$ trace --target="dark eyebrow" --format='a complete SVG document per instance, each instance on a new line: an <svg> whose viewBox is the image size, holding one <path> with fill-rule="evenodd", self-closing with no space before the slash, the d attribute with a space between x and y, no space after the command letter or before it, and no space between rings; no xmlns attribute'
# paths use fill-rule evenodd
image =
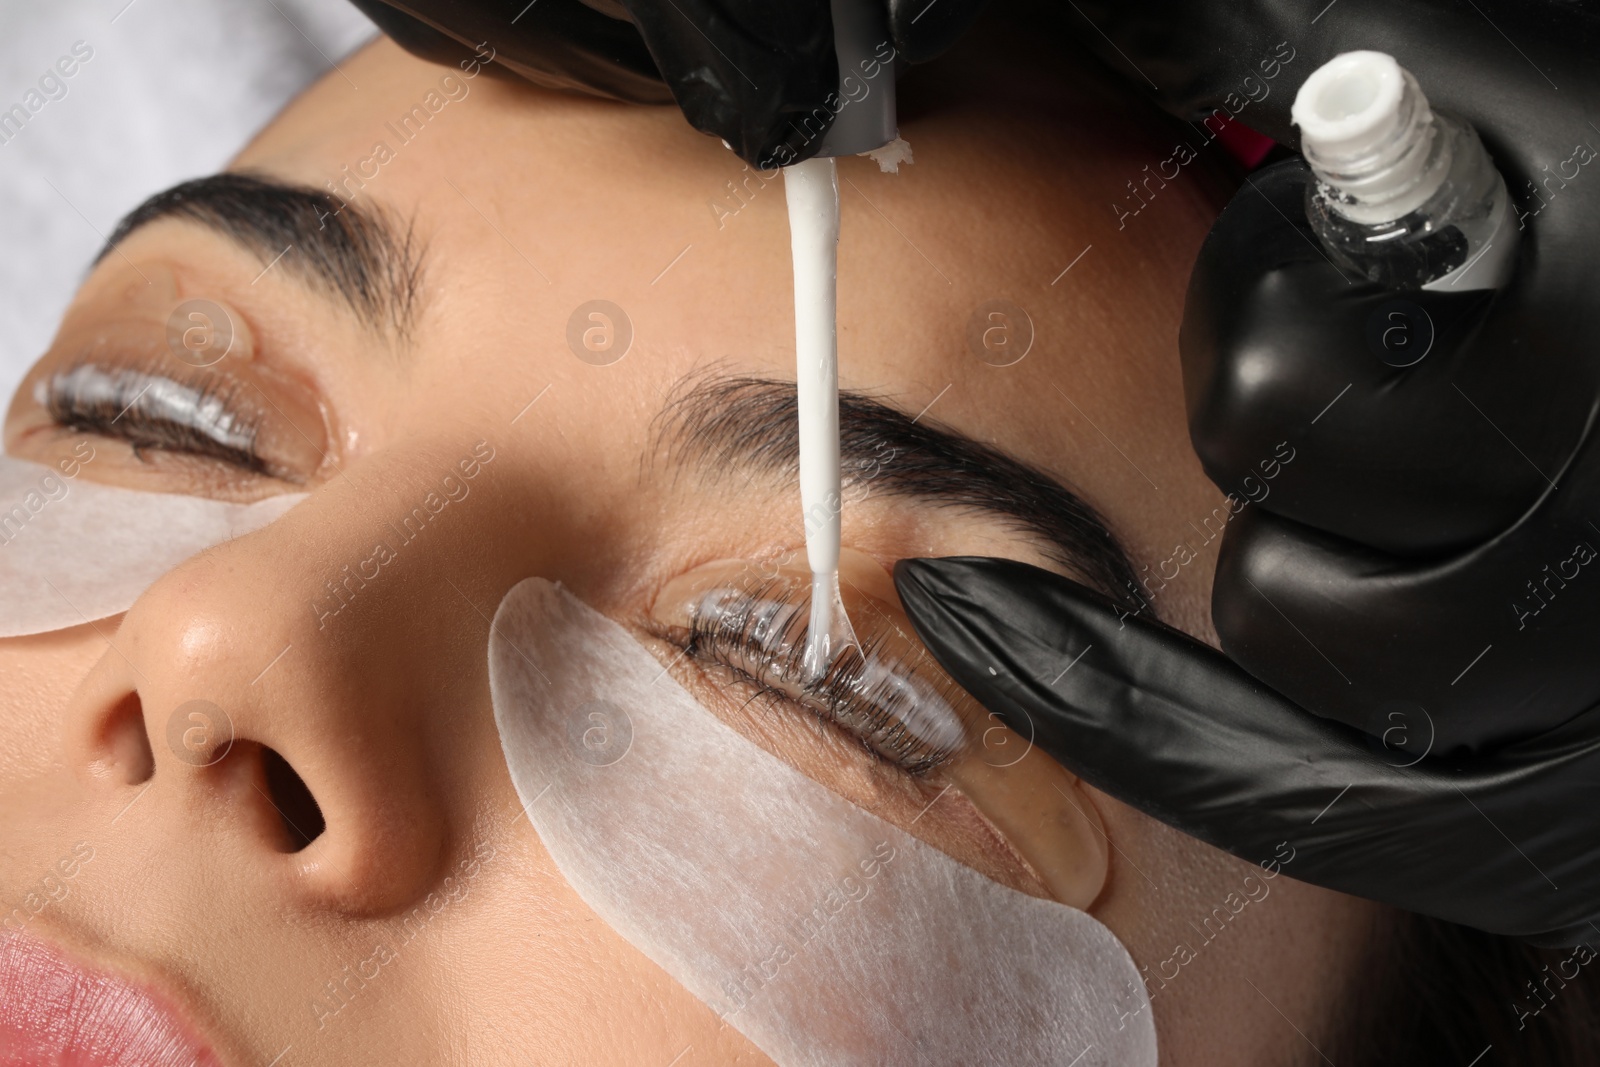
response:
<svg viewBox="0 0 1600 1067"><path fill-rule="evenodd" d="M134 231L159 220L180 219L196 222L226 237L259 257L265 267L274 261L319 293L334 293L367 325L406 338L415 322L421 288L422 252L410 226L399 227L378 208L356 205L327 192L250 173L224 173L186 181L150 197L121 220L95 260L96 264Z"/></svg>
<svg viewBox="0 0 1600 1067"><path fill-rule="evenodd" d="M1137 589L1132 564L1124 548L1094 507L1056 478L960 433L921 420L868 396L844 391L840 397L841 457L846 485L870 484L873 490L937 506L979 512L998 519L1015 531L1042 540L1049 557L1091 586L1120 601ZM701 373L682 379L657 418L656 439L674 461L690 465L715 482L734 470L784 479L796 477L798 462L797 397L793 382Z"/></svg>

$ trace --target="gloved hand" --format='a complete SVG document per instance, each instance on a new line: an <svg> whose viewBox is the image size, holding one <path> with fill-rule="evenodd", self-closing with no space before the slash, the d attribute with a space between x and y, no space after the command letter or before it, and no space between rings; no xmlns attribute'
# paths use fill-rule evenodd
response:
<svg viewBox="0 0 1600 1067"><path fill-rule="evenodd" d="M676 101L693 127L724 140L746 161L761 169L814 156L838 109L839 72L828 0L536 0L353 0L390 38L421 57L450 64L467 59L485 42L501 65L534 83L639 103ZM887 6L889 37L881 57L914 64L933 58L950 46L980 12L984 0L870 0Z"/></svg>
<svg viewBox="0 0 1600 1067"><path fill-rule="evenodd" d="M1283 871L1300 880L1545 945L1571 945L1600 933L1600 812L1590 803L1600 778L1600 709L1590 709L1555 729L1480 757L1416 757L1346 725L1310 714L1252 678L1224 655L1069 579L1015 561L960 557L901 561L895 568L896 587L919 635L957 682L1009 726L1090 784L1170 825L1252 862L1293 856Z"/></svg>
<svg viewBox="0 0 1600 1067"><path fill-rule="evenodd" d="M1361 47L1388 51L1415 74L1433 106L1473 122L1505 178L1524 228L1515 278L1498 293L1390 292L1340 276L1304 221L1304 165L1293 160L1252 176L1218 220L1195 265L1180 339L1192 439L1209 476L1244 506L1225 509L1212 612L1228 660L1149 622L1153 609L1127 590L1104 590L1127 601L1115 612L1080 589L1012 566L916 560L898 576L908 612L938 658L986 705L1097 786L1194 835L1254 860L1285 839L1298 847L1293 876L1494 931L1554 944L1594 934L1600 914L1600 819L1586 787L1600 781L1600 654L1600 566L1600 448L1593 425L1600 403L1600 171L1587 169L1597 155L1599 13L1556 1L1464 4L1342 0L1311 21L1299 2L1131 3L1088 11L1113 44L1106 58L1157 82L1167 105L1193 119L1217 106L1293 145L1287 113L1298 85L1333 54ZM1265 96L1243 103L1250 60L1286 40L1294 53ZM1431 327L1431 350L1408 368L1390 341L1419 345ZM1046 685L1086 645L1094 646L1054 687ZM1173 541L1189 537L1179 515Z"/></svg>

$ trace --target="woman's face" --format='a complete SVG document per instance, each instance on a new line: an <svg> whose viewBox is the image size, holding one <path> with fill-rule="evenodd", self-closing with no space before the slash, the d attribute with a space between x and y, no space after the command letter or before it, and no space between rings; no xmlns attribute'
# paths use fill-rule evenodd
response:
<svg viewBox="0 0 1600 1067"><path fill-rule="evenodd" d="M237 500L310 492L277 522L190 559L150 587L126 615L0 645L0 889L8 967L78 965L79 995L160 1001L230 1064L461 1063L724 1064L768 1061L589 910L552 864L511 786L491 711L485 654L496 605L524 577L545 576L623 625L712 711L798 769L999 882L1088 910L1114 931L1146 974L1165 1062L1312 1063L1376 920L1371 906L1292 882L1194 843L1071 779L1036 751L1007 780L951 789L937 768L912 776L781 697L751 700L765 680L684 642L669 600L719 560L759 573L804 570L804 520L792 471L793 317L783 179L751 171L675 113L553 95L419 62L381 42L343 64L263 131L232 168L278 184L214 183L150 211L95 267L9 413L5 450L97 482ZM1191 178L1150 182L1143 166L1170 155L1169 135L1097 84L1026 73L1052 66L1013 41L1002 54L974 41L964 59L914 71L902 83L902 128L916 161L891 175L864 158L840 160L839 349L846 403L845 585L858 630L895 628L885 569L911 555L997 554L1096 576L1115 554L1063 533L1061 487L1021 504L1024 468L962 465L982 445L1047 474L1097 508L1135 563L1172 574L1152 604L1163 618L1203 637L1213 542L1200 529L1221 502L1187 446L1175 342L1186 272L1213 212ZM174 311L192 300L235 337L213 365L204 323ZM1143 182L1148 206L1134 218L1113 211L1129 180ZM1200 550L1193 563L1171 564L1178 543Z"/></svg>

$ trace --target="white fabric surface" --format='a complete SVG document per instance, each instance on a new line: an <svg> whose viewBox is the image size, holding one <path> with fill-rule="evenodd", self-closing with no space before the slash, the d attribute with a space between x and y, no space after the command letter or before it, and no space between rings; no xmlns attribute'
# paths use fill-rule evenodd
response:
<svg viewBox="0 0 1600 1067"><path fill-rule="evenodd" d="M267 525L305 498L305 493L277 495L248 505L172 493L140 491L78 479L79 472L95 459L91 447L48 466L0 455L0 567L0 639L49 632L126 613L152 583L199 552Z"/></svg>
<svg viewBox="0 0 1600 1067"><path fill-rule="evenodd" d="M82 40L93 55L52 91L17 133L0 126L0 395L7 403L23 373L44 350L90 260L120 217L147 196L180 180L216 171L293 96L376 32L369 20L343 0L123 0L0 0L0 117L19 103Z"/></svg>

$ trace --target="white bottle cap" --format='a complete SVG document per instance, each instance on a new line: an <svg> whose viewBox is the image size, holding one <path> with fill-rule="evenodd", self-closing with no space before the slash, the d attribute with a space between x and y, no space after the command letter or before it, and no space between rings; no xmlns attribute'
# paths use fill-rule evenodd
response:
<svg viewBox="0 0 1600 1067"><path fill-rule="evenodd" d="M1341 53L1311 74L1298 92L1290 115L1302 133L1302 151L1316 175L1347 198L1334 209L1357 221L1375 223L1399 218L1428 200L1445 176L1449 160L1429 159L1434 133L1433 114L1415 79L1390 56L1373 50Z"/></svg>
<svg viewBox="0 0 1600 1067"><path fill-rule="evenodd" d="M1389 54L1373 51L1357 51L1340 54L1313 72L1300 89L1292 108L1292 121L1301 128L1306 150L1335 157L1360 157L1393 139L1399 127L1405 72Z"/></svg>

